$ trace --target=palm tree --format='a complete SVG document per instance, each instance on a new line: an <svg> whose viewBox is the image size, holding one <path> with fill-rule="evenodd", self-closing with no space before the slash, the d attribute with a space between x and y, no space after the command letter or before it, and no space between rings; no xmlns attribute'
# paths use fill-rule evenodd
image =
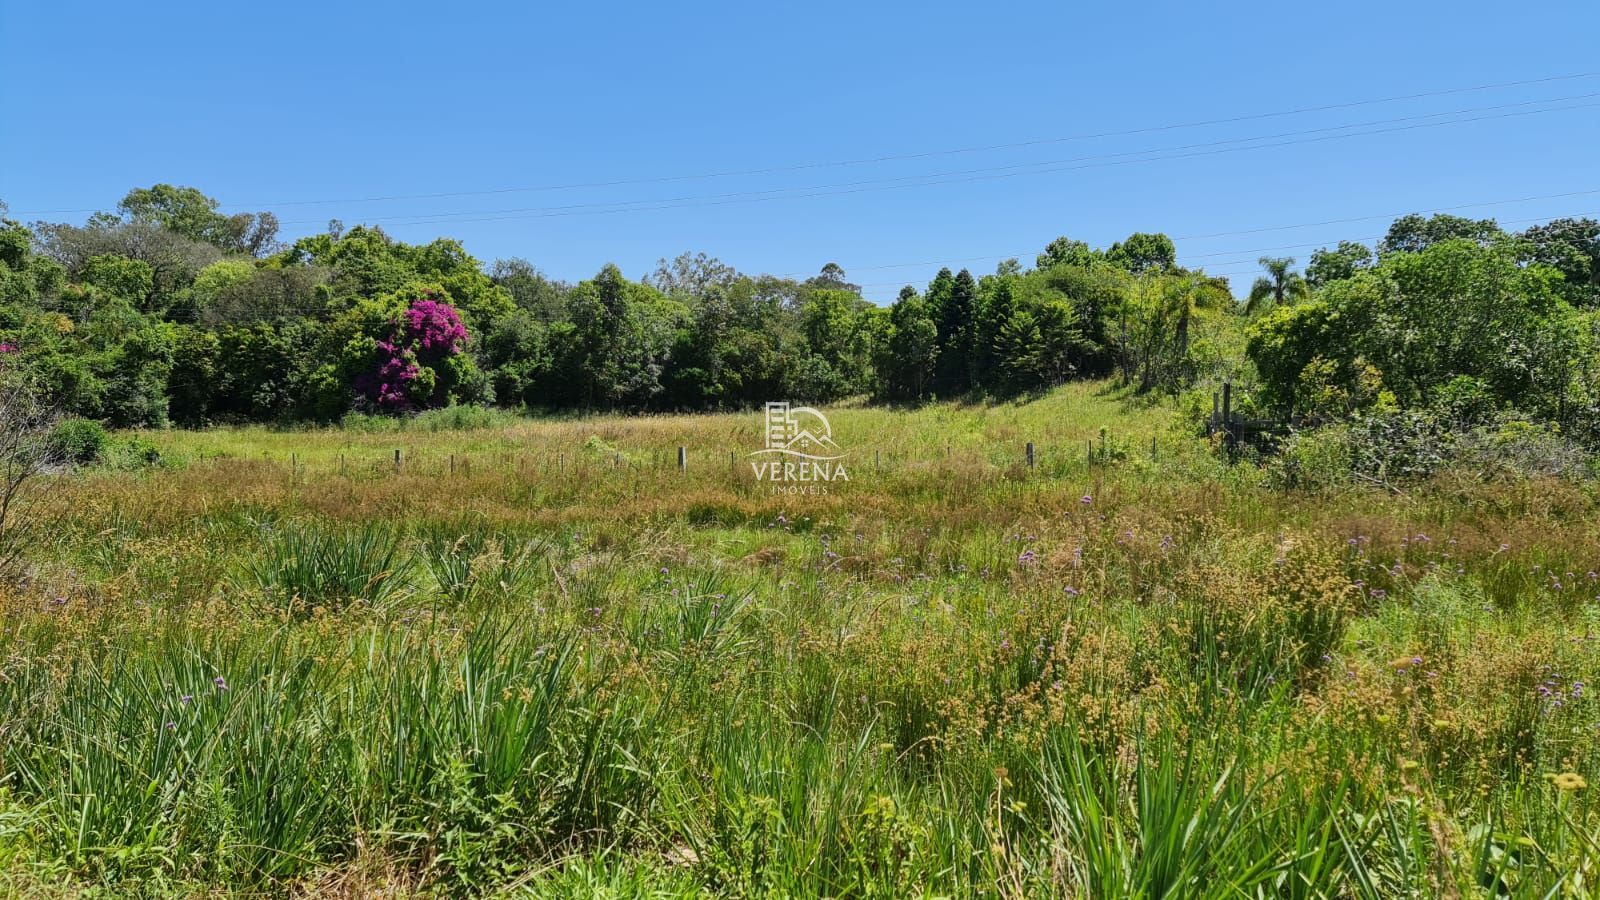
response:
<svg viewBox="0 0 1600 900"><path fill-rule="evenodd" d="M1271 305L1290 304L1309 297L1311 292L1309 285L1301 274L1290 269L1296 261L1290 257L1278 258L1263 256L1258 261L1268 274L1255 280L1245 306L1245 314L1252 314L1266 307L1269 300Z"/></svg>

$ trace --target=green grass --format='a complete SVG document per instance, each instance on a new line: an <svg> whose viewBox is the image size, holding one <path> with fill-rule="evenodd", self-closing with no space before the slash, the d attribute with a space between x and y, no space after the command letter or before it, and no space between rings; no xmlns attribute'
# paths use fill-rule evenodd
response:
<svg viewBox="0 0 1600 900"><path fill-rule="evenodd" d="M1583 897L1600 877L1600 708L1586 683L1600 671L1600 498L1589 482L1472 480L1448 474L1405 493L1273 491L1253 468L1226 468L1164 408L1137 406L1101 385L1076 385L1030 403L912 411L829 410L853 476L822 497L772 494L737 463L760 442L760 415L457 422L470 430L225 430L155 434L165 465L64 475L53 494L65 511L31 550L32 580L5 588L0 685L0 894L687 897L692 896ZM691 447L689 471L676 470L677 446Z"/></svg>

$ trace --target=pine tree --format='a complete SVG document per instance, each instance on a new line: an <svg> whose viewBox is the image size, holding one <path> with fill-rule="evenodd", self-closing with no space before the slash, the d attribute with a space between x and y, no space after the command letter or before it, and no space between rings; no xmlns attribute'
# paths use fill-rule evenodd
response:
<svg viewBox="0 0 1600 900"><path fill-rule="evenodd" d="M964 268L949 283L948 293L935 311L939 351L939 355L934 382L935 391L939 396L950 397L967 393L974 385L973 370L975 362L973 354L977 285L970 273ZM936 288L944 288L936 283L930 286L930 297ZM940 278L948 276L948 270L941 270Z"/></svg>
<svg viewBox="0 0 1600 900"><path fill-rule="evenodd" d="M884 396L890 399L917 402L927 397L933 387L933 376L939 353L936 324L928 303L907 285L890 311L890 323L883 351L879 356L878 367Z"/></svg>

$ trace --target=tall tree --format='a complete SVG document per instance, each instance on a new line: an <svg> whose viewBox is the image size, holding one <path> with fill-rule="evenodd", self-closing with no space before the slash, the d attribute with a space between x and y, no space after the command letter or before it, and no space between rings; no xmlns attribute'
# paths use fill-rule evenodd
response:
<svg viewBox="0 0 1600 900"><path fill-rule="evenodd" d="M131 190L119 204L119 210L131 221L155 224L194 240L211 244L225 251L245 253L254 256L263 256L276 251L277 217L270 212L226 214L218 212L218 201L191 187L158 184L151 187Z"/></svg>
<svg viewBox="0 0 1600 900"><path fill-rule="evenodd" d="M1520 235L1527 246L1526 256L1531 261L1551 267L1562 274L1564 281L1558 290L1569 302L1582 307L1600 306L1600 223L1591 218L1562 218L1528 228Z"/></svg>
<svg viewBox="0 0 1600 900"><path fill-rule="evenodd" d="M740 278L738 270L703 252L696 254L685 252L672 260L660 259L655 271L645 279L645 283L670 296L685 297L702 297L713 287L727 288Z"/></svg>
<svg viewBox="0 0 1600 900"><path fill-rule="evenodd" d="M1374 257L1372 250L1363 244L1342 239L1334 249L1320 248L1313 252L1305 271L1306 282L1313 288L1319 288L1334 281L1351 278L1371 265Z"/></svg>
<svg viewBox="0 0 1600 900"><path fill-rule="evenodd" d="M1113 244L1106 254L1107 261L1137 275L1154 272L1166 272L1177 268L1175 245L1166 234L1137 232L1131 235L1124 241Z"/></svg>
<svg viewBox="0 0 1600 900"><path fill-rule="evenodd" d="M848 282L845 271L840 265L834 262L829 262L824 265L818 274L807 280L806 284L811 287L828 290L840 290L860 295L859 285Z"/></svg>
<svg viewBox="0 0 1600 900"><path fill-rule="evenodd" d="M947 270L942 270L929 291L930 298L938 295L942 302L933 311L937 327L939 350L934 385L935 392L941 397L952 397L967 393L974 387L972 367L975 334L977 298L977 284L968 270L963 269L951 279ZM939 283L942 277L947 283Z"/></svg>
<svg viewBox="0 0 1600 900"><path fill-rule="evenodd" d="M1087 243L1062 236L1050 242L1036 258L1036 266L1040 269L1047 269L1057 266L1065 265L1087 267L1104 256L1098 251L1091 249Z"/></svg>
<svg viewBox="0 0 1600 900"><path fill-rule="evenodd" d="M1410 214L1394 221L1379 246L1378 253L1380 257L1402 252L1417 253L1445 240L1464 239L1485 246L1506 236L1494 219L1475 220L1447 214L1437 214L1426 218L1419 214Z"/></svg>
<svg viewBox="0 0 1600 900"><path fill-rule="evenodd" d="M877 362L882 394L888 399L915 402L925 399L931 391L938 354L937 327L927 301L908 285L903 288L889 315L889 325Z"/></svg>
<svg viewBox="0 0 1600 900"><path fill-rule="evenodd" d="M1279 306L1288 305L1307 298L1310 294L1310 289L1304 277L1291 269L1296 261L1290 257L1273 257L1263 256L1257 261L1268 274L1257 278L1246 301L1245 310L1246 314L1254 314L1269 305Z"/></svg>

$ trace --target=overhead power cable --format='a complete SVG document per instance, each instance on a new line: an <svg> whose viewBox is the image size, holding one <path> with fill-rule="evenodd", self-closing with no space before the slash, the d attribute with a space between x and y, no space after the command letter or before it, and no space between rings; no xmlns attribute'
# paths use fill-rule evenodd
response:
<svg viewBox="0 0 1600 900"><path fill-rule="evenodd" d="M1600 77L1600 70L1483 84L1199 120L1168 123L1119 130L1099 131L1002 143L760 167L634 178L624 178L528 186L512 186L470 190L224 204L228 209L255 209L294 206L329 205L480 196L611 187L787 173L826 168L853 166L1016 149L1045 145L1198 128L1494 90L1580 80ZM35 215L97 212L98 208L38 209L12 211L18 215Z"/></svg>
<svg viewBox="0 0 1600 900"><path fill-rule="evenodd" d="M951 184L981 182L1117 166L1184 159L1417 130L1426 128L1600 107L1600 101L1559 107L1477 116L1438 122L1426 122L1352 132L1219 148L1209 143L1210 149L1171 154L1178 147L1133 152L1145 154L1167 154L1133 159L1107 159L1103 157L1084 157L1103 161L1062 166L1057 161L807 187L672 198L493 211L383 217L366 220L373 223L400 226L493 222L683 209L867 193ZM321 220L294 220L283 224L311 224ZM1267 140L1259 137L1221 143ZM1019 171L1024 166L1041 168Z"/></svg>

